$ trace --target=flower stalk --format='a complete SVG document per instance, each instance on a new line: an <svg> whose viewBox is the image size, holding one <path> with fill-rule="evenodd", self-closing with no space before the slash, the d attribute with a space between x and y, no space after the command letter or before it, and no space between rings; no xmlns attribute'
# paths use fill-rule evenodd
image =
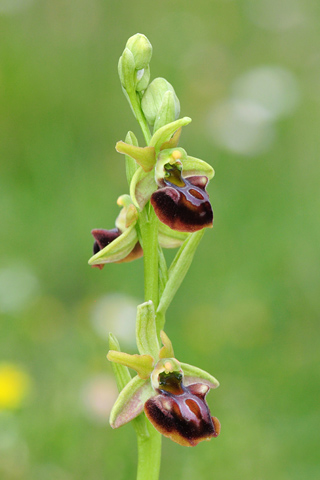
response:
<svg viewBox="0 0 320 480"><path fill-rule="evenodd" d="M144 267L144 292L145 302L137 307L136 341L139 354L132 355L122 352L116 338L110 333L108 359L111 363L120 393L110 414L110 424L113 429L131 422L137 435L138 453L137 480L159 480L162 434L183 446L195 446L201 441L216 437L220 432L220 424L216 417L212 417L205 399L209 390L219 386L218 381L208 373L198 368L179 361L175 358L172 343L164 331L166 312L190 267L205 228L212 227L213 213L206 187L214 174L212 167L202 160L189 156L186 151L178 146L182 128L192 122L189 117L180 117L180 102L171 84L163 78L156 78L150 84L150 63L152 55L152 47L148 39L140 33L129 38L118 65L118 70L122 89L142 132L146 145L141 148L133 132L128 132L124 141L117 142L116 151L125 155L126 171L130 195L121 195L117 202L121 210L112 230L94 229L94 254L89 261L90 265L102 269L106 263L131 261L143 255ZM163 248L180 248L168 269ZM128 368L135 370L137 375L132 377Z"/></svg>

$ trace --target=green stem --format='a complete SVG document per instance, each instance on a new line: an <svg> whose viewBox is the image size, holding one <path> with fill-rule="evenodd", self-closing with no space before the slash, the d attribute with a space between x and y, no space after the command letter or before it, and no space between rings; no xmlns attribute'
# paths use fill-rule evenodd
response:
<svg viewBox="0 0 320 480"><path fill-rule="evenodd" d="M147 421L147 425L149 432L149 437L137 436L138 444L138 459L137 480L158 480L159 476L160 469L161 455L161 442L162 438L160 433Z"/></svg>
<svg viewBox="0 0 320 480"><path fill-rule="evenodd" d="M135 91L131 93L130 92L129 96L132 108L136 116L136 118L139 124L145 139L147 145L149 145L150 139L151 139L151 135L150 130L145 117L141 109L140 102Z"/></svg>
<svg viewBox="0 0 320 480"><path fill-rule="evenodd" d="M140 216L140 227L142 238L144 257L144 275L145 297L145 301L152 300L156 311L159 301L158 256L158 220L151 205L146 205L145 210L149 208L149 214L147 215Z"/></svg>
<svg viewBox="0 0 320 480"><path fill-rule="evenodd" d="M139 223L139 233L144 253L144 287L145 301L152 300L156 311L159 301L159 254L158 231L158 220L150 203L148 203L140 214ZM137 480L158 480L159 476L161 459L161 443L162 439L161 435L151 424L146 418L146 427L150 435L145 435L136 428L138 448L138 459ZM141 109L140 102L135 91L129 96L132 107L138 121L147 144L150 142L151 136L150 130L145 117Z"/></svg>

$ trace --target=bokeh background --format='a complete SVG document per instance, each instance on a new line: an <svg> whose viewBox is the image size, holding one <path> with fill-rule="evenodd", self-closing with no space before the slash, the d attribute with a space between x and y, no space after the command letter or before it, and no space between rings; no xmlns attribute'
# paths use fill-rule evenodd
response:
<svg viewBox="0 0 320 480"><path fill-rule="evenodd" d="M168 313L166 331L173 340L177 358L213 372L222 386L208 397L212 411L223 423L220 437L189 450L164 439L161 479L187 479L310 480L320 478L319 457L319 290L320 198L319 194L320 6L312 0L240 0L135 2L106 0L0 0L0 314L0 478L4 480L129 480L135 478L136 448L134 432L130 425L112 432L107 417L117 393L110 366L106 359L108 331L116 333L124 350L134 353L134 321L136 305L143 300L143 261L105 267L101 272L86 265L92 247L91 228L112 228L118 211L116 198L127 191L123 158L115 152L114 145L131 129L143 140L118 83L117 63L128 37L137 32L145 33L153 44L152 77L163 76L173 84L182 104L182 115L192 116L194 122L184 129L181 145L192 155L205 159L214 166L217 175L208 187L215 213L214 230L207 231L190 271Z"/></svg>

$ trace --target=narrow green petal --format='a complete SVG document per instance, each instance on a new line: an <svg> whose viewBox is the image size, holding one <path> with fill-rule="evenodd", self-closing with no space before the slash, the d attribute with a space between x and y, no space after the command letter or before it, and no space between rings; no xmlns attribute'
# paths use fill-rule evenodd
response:
<svg viewBox="0 0 320 480"><path fill-rule="evenodd" d="M156 332L155 313L153 302L151 300L142 304L137 307L136 335L137 346L139 351L141 355L150 354L155 358L157 358L159 350L159 345Z"/></svg>
<svg viewBox="0 0 320 480"><path fill-rule="evenodd" d="M130 186L130 195L132 200L136 207L142 210L146 204L149 200L153 192L157 190L157 185L154 179L154 172L146 172L140 167L135 173L132 179Z"/></svg>
<svg viewBox="0 0 320 480"><path fill-rule="evenodd" d="M160 351L159 353L159 357L160 359L169 358L174 358L174 352L173 348L172 343L169 338L163 330L160 333L161 340L163 344L163 346Z"/></svg>
<svg viewBox="0 0 320 480"><path fill-rule="evenodd" d="M138 241L137 233L135 227L135 223L134 223L117 238L104 248L91 257L88 261L89 265L96 265L117 262L122 260L128 256L135 246Z"/></svg>
<svg viewBox="0 0 320 480"><path fill-rule="evenodd" d="M119 364L124 365L135 370L138 374L140 378L145 379L149 378L154 366L154 359L149 354L143 355L136 355L138 354L131 355L124 352L114 351L115 350L110 350L107 355L108 360Z"/></svg>
<svg viewBox="0 0 320 480"><path fill-rule="evenodd" d="M187 125L191 122L191 118L187 117L182 117L184 118L179 119L164 126L155 132L150 141L149 146L153 146L158 153L163 143L168 142L172 136L175 132L177 130L181 127Z"/></svg>
<svg viewBox="0 0 320 480"><path fill-rule="evenodd" d="M150 380L142 380L139 376L135 376L124 388L120 393L112 409L110 416L110 424L112 428L117 428L129 422L140 414L143 410L144 404L150 397L154 396L155 393L151 385Z"/></svg>
<svg viewBox="0 0 320 480"><path fill-rule="evenodd" d="M166 142L162 144L160 150L169 149L177 147L178 145L182 130L182 127L181 127L177 129L170 139Z"/></svg>
<svg viewBox="0 0 320 480"><path fill-rule="evenodd" d="M202 160L194 157L188 156L186 160L185 158L182 163L183 167L182 173L184 177L195 176L199 176L204 175L210 180L212 179L215 173L213 168L209 164Z"/></svg>
<svg viewBox="0 0 320 480"><path fill-rule="evenodd" d="M211 388L218 388L219 384L218 380L207 372L199 368L185 363L181 363L181 367L183 371L184 375L184 383L186 386L191 384L198 383L202 383L207 385Z"/></svg>
<svg viewBox="0 0 320 480"><path fill-rule="evenodd" d="M118 141L116 145L117 152L128 155L131 157L147 172L152 170L156 162L155 150L153 146L144 147L140 147L133 145L128 144L122 141Z"/></svg>

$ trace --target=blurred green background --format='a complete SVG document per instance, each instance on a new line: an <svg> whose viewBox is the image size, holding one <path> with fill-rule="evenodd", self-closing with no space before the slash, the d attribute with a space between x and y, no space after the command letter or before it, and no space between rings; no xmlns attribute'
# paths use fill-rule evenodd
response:
<svg viewBox="0 0 320 480"><path fill-rule="evenodd" d="M220 380L221 387L207 397L212 411L223 423L220 437L189 450L164 439L161 479L205 479L295 480L320 478L319 455L319 343L319 204L320 10L313 0L241 0L136 2L103 0L0 0L0 373L0 478L4 480L129 480L135 478L136 460L135 435L130 425L113 432L106 419L117 392L106 357L108 331L115 332L123 348L134 353L134 307L143 300L143 261L107 266L101 271L87 267L92 245L91 228L113 228L118 209L115 199L127 191L123 158L115 152L114 145L131 129L143 140L119 85L116 66L128 37L137 32L146 34L155 48L151 66L152 79L161 75L173 84L182 105L182 114L193 117L192 125L184 128L181 145L191 154L212 163L217 175L208 187L215 213L215 229L207 231L188 275L168 313L166 330L173 341L177 358L210 371Z"/></svg>

